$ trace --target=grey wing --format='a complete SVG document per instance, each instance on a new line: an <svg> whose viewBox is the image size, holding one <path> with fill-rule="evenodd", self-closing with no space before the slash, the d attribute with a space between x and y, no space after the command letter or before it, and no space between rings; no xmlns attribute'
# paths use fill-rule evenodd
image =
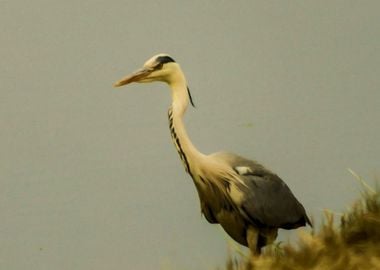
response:
<svg viewBox="0 0 380 270"><path fill-rule="evenodd" d="M243 215L257 226L264 227L274 227L287 229L291 229L303 226L307 223L311 226L311 223L307 216L304 208L301 203L297 200L285 182L276 175L261 165L255 162L231 153L223 152L213 154L214 157L222 159L230 164L241 177L247 186L243 188L244 198L240 206Z"/></svg>
<svg viewBox="0 0 380 270"><path fill-rule="evenodd" d="M274 227L287 229L291 229L303 226L307 223L310 223L304 208L295 197L287 185L276 175L269 172L263 172L257 173L253 172L243 176L248 188L246 188L244 199L241 205L242 210L257 226L264 227Z"/></svg>

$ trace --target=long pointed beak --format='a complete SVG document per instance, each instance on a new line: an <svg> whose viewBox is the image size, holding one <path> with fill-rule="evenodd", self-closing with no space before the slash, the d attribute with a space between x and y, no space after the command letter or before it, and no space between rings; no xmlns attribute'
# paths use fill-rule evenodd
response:
<svg viewBox="0 0 380 270"><path fill-rule="evenodd" d="M138 82L142 80L148 76L152 71L152 70L144 68L142 68L131 74L114 83L113 85L114 87L118 87L134 82Z"/></svg>

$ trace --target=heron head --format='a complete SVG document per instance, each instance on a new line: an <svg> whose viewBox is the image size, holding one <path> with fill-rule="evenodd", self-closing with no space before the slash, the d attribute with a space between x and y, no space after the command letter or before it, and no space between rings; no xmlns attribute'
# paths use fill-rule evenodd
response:
<svg viewBox="0 0 380 270"><path fill-rule="evenodd" d="M114 82L114 87L118 87L124 85L134 82L141 83L147 83L151 82L158 81L166 82L170 84L179 70L180 70L179 65L175 62L173 58L166 54L158 54L146 61L142 68L123 78L115 83Z"/></svg>

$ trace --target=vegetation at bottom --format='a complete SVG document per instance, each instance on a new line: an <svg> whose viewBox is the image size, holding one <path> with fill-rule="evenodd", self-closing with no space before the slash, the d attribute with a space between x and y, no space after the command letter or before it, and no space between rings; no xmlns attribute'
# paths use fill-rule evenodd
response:
<svg viewBox="0 0 380 270"><path fill-rule="evenodd" d="M380 192L379 187L375 190L369 187L362 181L364 189L361 198L354 202L351 208L341 216L339 225L334 222L334 215L330 212L326 211L322 221L321 227L310 232L303 231L299 236L297 244L275 244L266 248L260 257L252 257L243 255L235 256L229 256L226 263L225 270L232 270L334 270L380 270Z"/></svg>

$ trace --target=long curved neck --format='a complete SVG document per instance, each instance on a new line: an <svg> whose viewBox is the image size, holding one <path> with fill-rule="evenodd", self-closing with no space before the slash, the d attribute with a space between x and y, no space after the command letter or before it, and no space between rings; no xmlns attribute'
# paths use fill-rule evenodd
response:
<svg viewBox="0 0 380 270"><path fill-rule="evenodd" d="M168 113L169 123L170 130L173 142L177 150L185 168L186 172L193 176L194 167L197 167L199 161L204 155L197 150L190 140L186 131L183 121L184 112L185 113L189 103L189 97L186 80L182 72L179 70L175 77L175 79L170 82L169 85L171 89L172 99L172 105L169 109Z"/></svg>

